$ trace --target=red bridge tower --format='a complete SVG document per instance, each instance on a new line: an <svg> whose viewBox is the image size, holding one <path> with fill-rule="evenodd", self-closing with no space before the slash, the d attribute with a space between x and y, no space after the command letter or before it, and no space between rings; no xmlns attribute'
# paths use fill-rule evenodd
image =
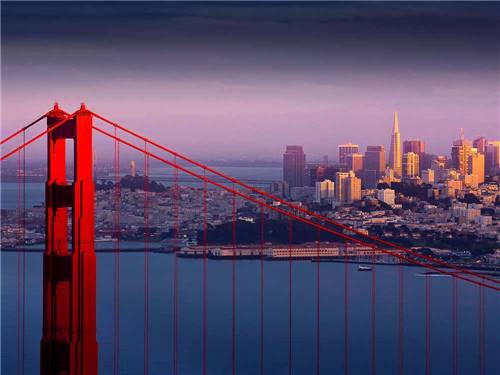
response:
<svg viewBox="0 0 500 375"><path fill-rule="evenodd" d="M54 109L47 114L47 124L49 128L67 119L64 123L48 134L47 152L48 166L46 189L46 249L44 255L43 320L43 335L41 343L41 375L97 375L98 347L96 337L96 259L94 249L94 189L92 169L92 116L83 103L80 110L72 117L55 105ZM68 182L66 176L66 139L74 139L74 183ZM68 208L71 208L72 222L71 228L72 238L71 250L68 245Z"/></svg>

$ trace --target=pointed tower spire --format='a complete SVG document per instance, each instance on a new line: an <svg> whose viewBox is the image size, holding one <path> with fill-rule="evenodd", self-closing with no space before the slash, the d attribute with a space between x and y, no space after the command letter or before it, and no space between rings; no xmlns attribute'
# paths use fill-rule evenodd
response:
<svg viewBox="0 0 500 375"><path fill-rule="evenodd" d="M394 112L393 130L393 133L399 133L399 128L398 117L398 113L396 112Z"/></svg>
<svg viewBox="0 0 500 375"><path fill-rule="evenodd" d="M402 162L401 143L399 129L398 116L397 112L394 112L393 131L391 137L390 151L389 158L389 166L394 170L394 175L398 178L402 176Z"/></svg>

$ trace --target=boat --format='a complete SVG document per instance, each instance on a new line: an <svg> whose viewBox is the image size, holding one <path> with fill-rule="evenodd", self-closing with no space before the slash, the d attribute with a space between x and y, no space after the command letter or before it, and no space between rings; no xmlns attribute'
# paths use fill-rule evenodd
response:
<svg viewBox="0 0 500 375"><path fill-rule="evenodd" d="M373 268L370 266L365 266L359 265L358 267L358 271L372 271Z"/></svg>

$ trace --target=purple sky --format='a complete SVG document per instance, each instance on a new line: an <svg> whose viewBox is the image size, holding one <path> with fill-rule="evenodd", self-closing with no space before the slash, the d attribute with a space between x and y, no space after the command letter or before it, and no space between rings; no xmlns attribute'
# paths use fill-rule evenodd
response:
<svg viewBox="0 0 500 375"><path fill-rule="evenodd" d="M499 139L499 81L498 4L484 4L472 10L463 4L398 4L388 9L373 4L271 5L198 5L158 3L142 6L131 4L113 7L97 3L70 5L61 3L47 7L2 2L2 134L6 135L48 109L56 99L68 111L74 111L82 100L93 110L189 155L205 158L280 158L286 144L302 144L309 160L327 154L336 160L338 144L351 141L364 147L368 144L389 144L393 110L398 110L402 139L422 138L429 153L447 153L461 126L469 139L482 135L490 139ZM96 141L97 153L104 153L104 142ZM46 25L47 13L54 19L50 25Z"/></svg>

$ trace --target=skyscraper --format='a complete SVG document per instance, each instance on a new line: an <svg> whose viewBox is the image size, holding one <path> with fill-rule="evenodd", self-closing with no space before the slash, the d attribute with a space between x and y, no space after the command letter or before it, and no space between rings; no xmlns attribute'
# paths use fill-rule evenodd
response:
<svg viewBox="0 0 500 375"><path fill-rule="evenodd" d="M335 186L335 200L338 202L350 203L357 200L361 200L361 180L355 175L353 171L347 172L340 172L336 173Z"/></svg>
<svg viewBox="0 0 500 375"><path fill-rule="evenodd" d="M363 168L363 161L364 157L363 154L358 153L354 153L346 156L346 165L348 170L352 170L356 173L362 170Z"/></svg>
<svg viewBox="0 0 500 375"><path fill-rule="evenodd" d="M469 170L468 169L468 161L471 154L472 144L470 140L465 139L463 132L461 130L460 139L453 142L452 150L451 151L452 167L459 171L463 175L467 175Z"/></svg>
<svg viewBox="0 0 500 375"><path fill-rule="evenodd" d="M476 148L479 153L484 154L486 153L486 147L488 142L487 141L485 137L479 137L473 141L473 147Z"/></svg>
<svg viewBox="0 0 500 375"><path fill-rule="evenodd" d="M471 148L471 154L468 160L468 170L469 174L477 176L477 183L480 184L484 183L485 169L485 154L478 152L477 148Z"/></svg>
<svg viewBox="0 0 500 375"><path fill-rule="evenodd" d="M422 140L418 139L412 139L408 140L403 141L403 153L413 152L419 155L419 160L421 160L425 150L424 142Z"/></svg>
<svg viewBox="0 0 500 375"><path fill-rule="evenodd" d="M422 170L421 173L422 181L427 184L433 184L435 180L435 173L433 169L424 169L426 170Z"/></svg>
<svg viewBox="0 0 500 375"><path fill-rule="evenodd" d="M335 188L334 192L335 200L339 202L342 202L345 198L345 180L349 177L349 173L345 172L337 172L335 178Z"/></svg>
<svg viewBox="0 0 500 375"><path fill-rule="evenodd" d="M349 143L341 145L338 146L339 156L339 164L344 165L346 165L347 160L346 159L347 156L351 154L359 153L359 145L353 144L350 141Z"/></svg>
<svg viewBox="0 0 500 375"><path fill-rule="evenodd" d="M408 152L403 155L402 164L402 168L403 178L406 179L411 179L417 177L419 174L419 157L417 153L412 152Z"/></svg>
<svg viewBox="0 0 500 375"><path fill-rule="evenodd" d="M295 187L301 187L305 185L305 175L306 157L303 151L303 147L296 145L288 145L284 154L283 155L283 179L289 184L290 188Z"/></svg>
<svg viewBox="0 0 500 375"><path fill-rule="evenodd" d="M488 141L486 148L486 158L485 163L486 173L491 176L495 175L495 174L500 172L500 141Z"/></svg>
<svg viewBox="0 0 500 375"><path fill-rule="evenodd" d="M394 112L393 130L391 138L390 150L389 161L389 165L394 171L396 177L401 177L402 173L402 162L401 143L398 120L398 116L397 112Z"/></svg>
<svg viewBox="0 0 500 375"><path fill-rule="evenodd" d="M350 203L354 201L361 200L361 179L355 176L355 175L351 170L348 177L345 182L346 184L345 193L345 202Z"/></svg>
<svg viewBox="0 0 500 375"><path fill-rule="evenodd" d="M381 176L385 169L385 151L383 146L367 146L364 159L363 166L364 185L371 188L376 187L376 183Z"/></svg>

